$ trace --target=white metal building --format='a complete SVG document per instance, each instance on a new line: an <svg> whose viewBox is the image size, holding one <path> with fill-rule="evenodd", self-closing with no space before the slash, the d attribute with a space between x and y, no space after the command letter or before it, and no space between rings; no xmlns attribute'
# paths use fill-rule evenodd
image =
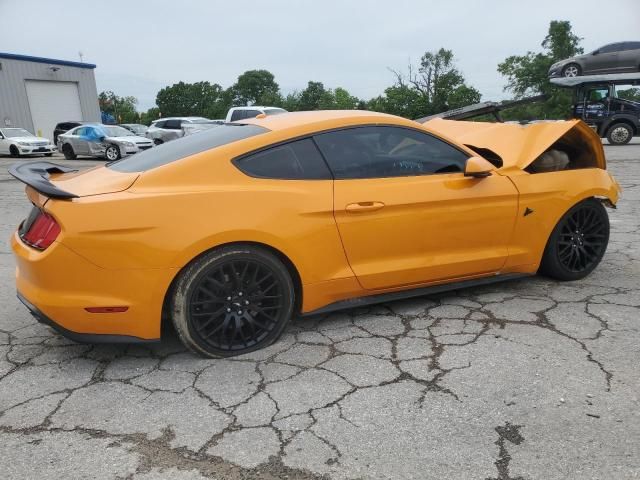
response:
<svg viewBox="0 0 640 480"><path fill-rule="evenodd" d="M57 123L67 121L84 121L101 122L94 72L96 65L84 63L4 53L0 53L0 125L4 126L21 127L40 136L53 139L53 130Z"/></svg>

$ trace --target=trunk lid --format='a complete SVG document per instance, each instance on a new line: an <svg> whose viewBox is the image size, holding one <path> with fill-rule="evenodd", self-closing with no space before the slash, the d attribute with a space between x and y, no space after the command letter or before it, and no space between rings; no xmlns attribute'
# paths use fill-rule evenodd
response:
<svg viewBox="0 0 640 480"><path fill-rule="evenodd" d="M67 199L119 192L129 189L138 177L139 173L120 172L101 166L82 171L76 170L49 162L29 162L12 165L9 169L10 174L27 185L40 196L44 196L50 198Z"/></svg>

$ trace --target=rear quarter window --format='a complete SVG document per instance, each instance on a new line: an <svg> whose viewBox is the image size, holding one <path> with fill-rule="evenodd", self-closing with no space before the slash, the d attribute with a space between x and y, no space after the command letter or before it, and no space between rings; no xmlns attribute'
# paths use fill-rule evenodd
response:
<svg viewBox="0 0 640 480"><path fill-rule="evenodd" d="M174 140L106 165L111 169L120 172L143 172L176 161L185 157L268 132L269 130L261 126L246 124L225 124L218 127L201 132L197 135L191 135Z"/></svg>
<svg viewBox="0 0 640 480"><path fill-rule="evenodd" d="M235 159L233 163L244 173L252 177L261 178L289 180L310 180L331 179L332 176L323 158L312 140L308 138L270 147L264 150Z"/></svg>

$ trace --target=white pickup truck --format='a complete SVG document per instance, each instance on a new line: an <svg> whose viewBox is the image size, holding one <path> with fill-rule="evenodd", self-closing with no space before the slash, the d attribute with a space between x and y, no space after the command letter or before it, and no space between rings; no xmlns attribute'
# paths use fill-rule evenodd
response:
<svg viewBox="0 0 640 480"><path fill-rule="evenodd" d="M281 108L276 107L258 106L246 106L244 107L233 107L228 112L225 121L230 122L249 118L253 118L263 113L266 115L272 115L284 113L288 112Z"/></svg>

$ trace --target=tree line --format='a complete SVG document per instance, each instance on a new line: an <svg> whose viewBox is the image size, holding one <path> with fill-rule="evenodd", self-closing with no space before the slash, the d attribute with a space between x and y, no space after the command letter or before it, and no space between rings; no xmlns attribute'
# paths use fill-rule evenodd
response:
<svg viewBox="0 0 640 480"><path fill-rule="evenodd" d="M427 51L416 65L409 64L404 71L390 70L394 77L394 83L377 96L368 100L356 97L342 87L328 88L321 82L310 80L304 90L283 94L272 72L265 70L250 70L241 74L233 85L225 89L221 85L207 81L191 83L179 82L161 89L156 96L156 106L145 112L136 112L137 99L131 96L121 97L110 91L101 92L99 97L100 108L121 123L149 123L157 118L172 116L201 116L213 119L224 118L228 109L234 106L255 105L277 106L291 111L335 109L353 109L372 110L412 118L416 118L479 102L481 98L480 92L466 82L463 74L456 68L454 52L441 47L438 51ZM544 93L550 97L546 102L520 106L504 113L505 118L532 119L551 119L566 118L570 113L571 93L550 84L546 74L553 63L583 52L580 37L573 33L570 21L551 21L547 34L541 43L542 50L509 57L497 65L497 71L507 79L505 90L516 99Z"/></svg>

